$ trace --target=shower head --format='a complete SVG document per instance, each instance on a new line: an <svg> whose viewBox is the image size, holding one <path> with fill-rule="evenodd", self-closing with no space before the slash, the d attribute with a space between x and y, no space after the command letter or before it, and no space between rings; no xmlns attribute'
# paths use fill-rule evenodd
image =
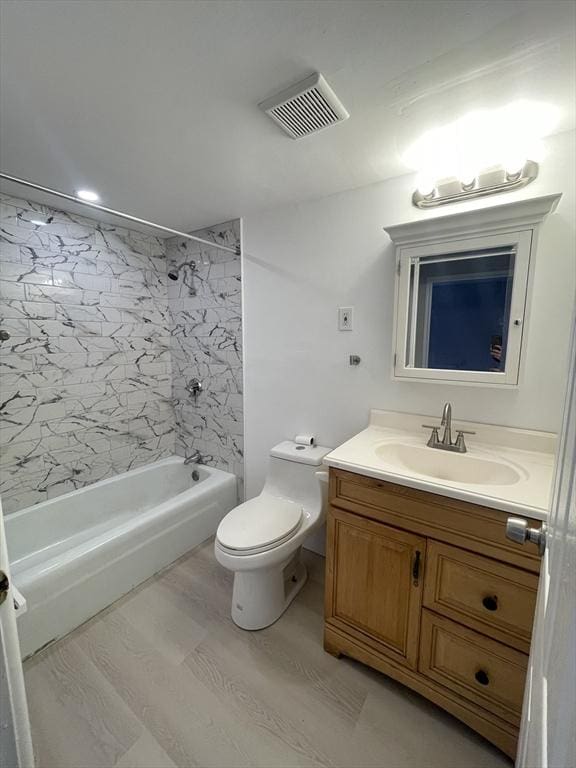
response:
<svg viewBox="0 0 576 768"><path fill-rule="evenodd" d="M196 270L197 266L195 261L188 261L190 262L185 262L180 265L176 268L169 271L167 275L171 280L176 281L178 280L181 270L185 268L189 268L193 272Z"/></svg>
<svg viewBox="0 0 576 768"><path fill-rule="evenodd" d="M180 271L184 270L183 282L188 288L189 296L195 296L197 292L194 283L194 276L197 269L196 261L192 260L183 263L167 272L167 275L171 280L176 281L180 278Z"/></svg>

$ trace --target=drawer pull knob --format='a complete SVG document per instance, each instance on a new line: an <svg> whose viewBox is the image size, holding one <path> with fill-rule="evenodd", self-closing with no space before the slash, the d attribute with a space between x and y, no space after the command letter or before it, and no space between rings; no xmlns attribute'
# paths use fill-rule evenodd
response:
<svg viewBox="0 0 576 768"><path fill-rule="evenodd" d="M483 598L482 603L485 609L489 611L496 611L498 607L498 600L496 596L487 596Z"/></svg>
<svg viewBox="0 0 576 768"><path fill-rule="evenodd" d="M475 673L475 678L478 683L484 686L488 685L489 683L489 677L487 672L481 669Z"/></svg>

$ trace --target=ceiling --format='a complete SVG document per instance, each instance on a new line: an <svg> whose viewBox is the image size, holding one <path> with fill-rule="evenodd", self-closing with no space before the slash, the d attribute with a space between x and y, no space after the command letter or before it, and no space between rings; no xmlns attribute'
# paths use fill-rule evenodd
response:
<svg viewBox="0 0 576 768"><path fill-rule="evenodd" d="M281 204L293 203L376 182L407 172L399 158L408 141L425 130L475 108L496 106L520 97L554 102L563 111L558 131L574 128L574 3L521 0L406 0L386 2L355 0L147 0L2 0L0 64L0 162L2 171L68 192L86 186L100 192L103 204L186 231ZM322 72L351 115L348 121L298 141L289 138L257 108L258 103L314 71Z"/></svg>

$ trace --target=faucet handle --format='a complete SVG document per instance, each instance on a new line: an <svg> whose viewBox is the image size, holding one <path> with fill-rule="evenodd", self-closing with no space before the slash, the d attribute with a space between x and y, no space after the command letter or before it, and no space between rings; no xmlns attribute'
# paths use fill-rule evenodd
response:
<svg viewBox="0 0 576 768"><path fill-rule="evenodd" d="M438 433L439 427L432 425L422 425L422 427L432 430L431 434L427 442L427 446L433 448L437 447L440 442Z"/></svg>
<svg viewBox="0 0 576 768"><path fill-rule="evenodd" d="M425 424L421 424L422 428L433 429L438 430L440 425L435 425Z"/></svg>
<svg viewBox="0 0 576 768"><path fill-rule="evenodd" d="M467 453L467 448L465 443L464 434L477 434L473 431L463 430L457 430L457 435L455 443L454 442L455 450L459 453Z"/></svg>

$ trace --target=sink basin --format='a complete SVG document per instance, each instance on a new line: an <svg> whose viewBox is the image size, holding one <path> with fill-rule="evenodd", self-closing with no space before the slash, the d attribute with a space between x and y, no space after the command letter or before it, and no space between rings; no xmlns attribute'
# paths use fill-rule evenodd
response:
<svg viewBox="0 0 576 768"><path fill-rule="evenodd" d="M520 473L513 467L508 464L464 454L453 453L424 446L396 443L385 443L376 447L375 452L378 458L397 468L400 473L407 471L447 481L480 485L513 485L521 479Z"/></svg>

